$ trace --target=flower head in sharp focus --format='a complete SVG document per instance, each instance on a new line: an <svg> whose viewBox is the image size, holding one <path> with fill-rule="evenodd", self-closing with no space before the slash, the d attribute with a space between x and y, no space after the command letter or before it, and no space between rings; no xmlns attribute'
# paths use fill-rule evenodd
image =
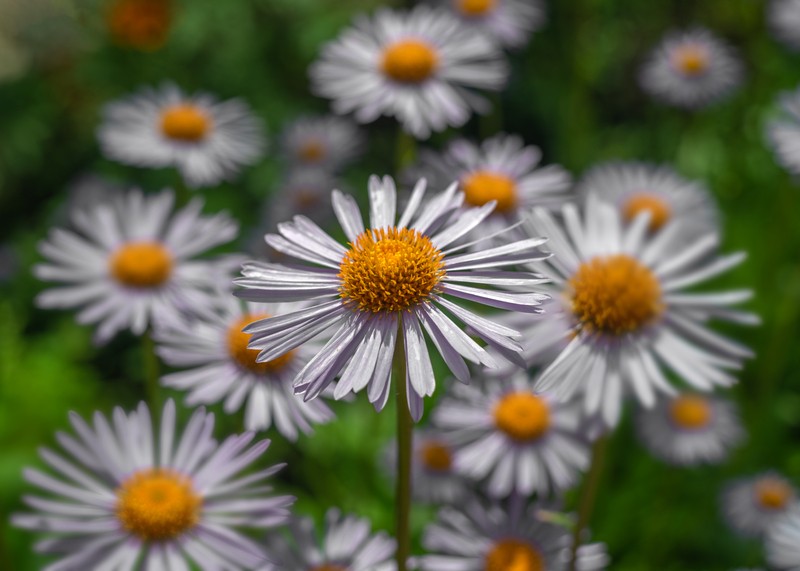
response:
<svg viewBox="0 0 800 571"><path fill-rule="evenodd" d="M767 9L767 20L769 28L774 37L792 51L800 51L800 0L771 0Z"/></svg>
<svg viewBox="0 0 800 571"><path fill-rule="evenodd" d="M296 440L299 432L311 433L313 424L325 423L333 418L333 412L320 400L304 402L293 394L292 382L295 376L316 352L313 345L308 344L268 362L256 362L258 351L247 348L251 336L241 331L246 325L269 316L300 309L299 304L245 304L228 293L223 291L215 302L219 311L203 319L194 320L190 328L181 323L167 325L156 330L155 338L159 345L157 351L169 366L190 369L165 375L161 384L171 388L188 391L186 401L188 406L224 402L224 411L230 414L240 409L245 401L244 425L247 430L259 431L268 429L273 424L282 435L292 441Z"/></svg>
<svg viewBox="0 0 800 571"><path fill-rule="evenodd" d="M316 94L333 100L333 110L339 114L353 113L357 121L364 123L372 122L382 115L394 116L408 133L419 139L427 138L431 132L464 125L474 111L487 112L490 105L475 90L499 90L506 84L508 66L500 49L490 38L464 25L446 11L420 5L407 12L380 10L371 18L362 16L338 38L324 47L320 59L313 64L310 70L312 89Z"/></svg>
<svg viewBox="0 0 800 571"><path fill-rule="evenodd" d="M113 0L109 7L106 18L109 33L114 42L122 46L129 47L143 51L155 51L162 47L167 40L172 25L174 9L170 0Z"/></svg>
<svg viewBox="0 0 800 571"><path fill-rule="evenodd" d="M420 571L441 571L445 569L463 571L564 571L568 569L573 535L567 528L542 520L539 504L526 505L527 500L516 497L504 503L494 502L486 504L474 498L463 503L463 507L447 507L440 510L437 521L426 528L423 538L423 546L431 555L420 556L416 562ZM577 571L602 571L611 562L602 543L581 545L578 549Z"/></svg>
<svg viewBox="0 0 800 571"><path fill-rule="evenodd" d="M743 441L745 433L734 404L730 401L711 395L695 393L683 393L676 396L662 398L652 410L639 409L636 417L637 431L640 440L652 455L669 464L681 466L693 466L701 464L719 464L727 458L731 450Z"/></svg>
<svg viewBox="0 0 800 571"><path fill-rule="evenodd" d="M297 347L333 326L336 330L320 352L304 368L295 379L295 392L310 400L318 395L339 375L334 394L336 398L367 388L369 401L380 411L388 400L392 359L397 342L404 347L409 408L417 421L423 413L423 397L432 395L436 385L425 337L426 333L452 372L460 381L467 382L470 374L464 359L491 367L499 366L496 360L460 328L452 318L462 322L481 339L512 360L520 349L517 332L480 316L458 304L461 300L511 311L538 313L546 296L535 290L542 280L537 274L505 271L507 267L546 258L539 249L545 238L530 238L477 251L463 252L474 244L458 241L490 215L495 203L461 211L464 198L454 184L420 209L426 187L424 179L417 184L405 209L397 217L396 188L391 177L372 177L369 182L370 226L366 229L354 198L333 190L333 209L350 244L342 246L304 216L278 226L279 235L266 235L266 242L277 251L315 265L300 266L259 263L244 264L237 295L254 302L313 300L308 308L257 322L246 329L252 336L251 347L261 350L259 361L270 361Z"/></svg>
<svg viewBox="0 0 800 571"><path fill-rule="evenodd" d="M434 424L454 442L454 468L460 473L475 480L486 480L488 493L495 497L505 497L514 493L526 496L536 493L541 495L566 489L574 484L580 472L588 466L589 460L588 444L582 435L580 405L576 403L561 403L533 390L532 383L525 372L520 372L508 379L491 379L465 386L455 386L436 409L434 415Z"/></svg>
<svg viewBox="0 0 800 571"><path fill-rule="evenodd" d="M768 528L765 538L765 547L767 561L771 566L782 571L800 571L800 502L795 502L787 512Z"/></svg>
<svg viewBox="0 0 800 571"><path fill-rule="evenodd" d="M320 169L330 172L337 172L364 153L366 143L365 136L354 122L346 118L330 115L326 116L301 118L292 122L286 127L282 136L282 151L291 165L305 169Z"/></svg>
<svg viewBox="0 0 800 571"><path fill-rule="evenodd" d="M706 106L723 98L739 87L743 80L743 66L737 54L729 46L706 29L697 28L686 31L674 31L668 34L654 50L644 64L640 74L640 82L643 90L656 99L668 105L690 109L694 109Z"/></svg>
<svg viewBox="0 0 800 571"><path fill-rule="evenodd" d="M787 171L796 176L800 176L800 87L794 91L780 93L779 104L782 115L768 123L766 134L768 141L778 161Z"/></svg>
<svg viewBox="0 0 800 571"><path fill-rule="evenodd" d="M518 49L524 47L529 41L532 35L546 23L546 8L541 0L439 0L442 4L446 6L467 25L488 34L499 43L505 47L512 49Z"/></svg>
<svg viewBox="0 0 800 571"><path fill-rule="evenodd" d="M63 282L65 286L46 290L37 297L38 306L49 308L83 308L76 318L82 323L97 323L96 341L105 342L120 330L129 329L138 336L157 320L178 321L207 307L213 276L218 273L211 261L192 260L197 254L236 238L238 225L225 213L208 216L201 215L202 201L196 200L173 214L174 194L169 190L149 197L134 189L111 202L73 212L72 219L76 232L53 228L47 239L40 243L39 250L47 261L34 267L37 277L46 281Z"/></svg>
<svg viewBox="0 0 800 571"><path fill-rule="evenodd" d="M616 205L622 217L630 224L640 212L649 211L650 215L649 231L654 234L670 223L678 223L682 225L684 236L688 242L697 237L719 229L717 208L709 191L702 183L684 178L669 166L630 161L614 161L597 165L588 171L579 182L576 191L582 199L594 194L601 199Z"/></svg>
<svg viewBox="0 0 800 571"><path fill-rule="evenodd" d="M752 297L749 290L694 293L683 290L721 274L742 262L744 254L716 255L720 238L712 232L686 245L681 224L671 224L656 234L650 234L650 212L640 213L631 224L624 224L618 209L591 196L583 206L583 220L576 205L566 205L562 210L563 222L559 222L545 209L535 209L524 226L530 235L544 232L555 255L547 261L531 266L552 279L559 294L540 319L531 319L529 327L522 331L527 358L557 350L558 355L540 374L536 389L567 399L582 393L585 413L590 416L600 413L608 426L617 425L623 400L630 392L647 408L655 403L657 391L673 395L676 391L664 372L666 368L697 390L707 391L716 386L731 386L736 380L728 371L738 369L751 352L745 347L711 330L707 323L714 318L745 324L758 324L758 317L732 307ZM569 331L567 339L544 337L561 328ZM562 325L541 326L548 320L560 320Z"/></svg>
<svg viewBox="0 0 800 571"><path fill-rule="evenodd" d="M260 571L393 571L397 568L393 558L397 543L385 532L373 533L369 520L351 515L343 516L337 509L331 509L326 513L324 534L321 538L315 533L313 521L309 518L293 518L289 523L290 540L280 531L271 532L267 537L266 550L273 565L268 565Z"/></svg>
<svg viewBox="0 0 800 571"><path fill-rule="evenodd" d="M152 168L176 167L189 188L211 186L234 178L243 167L257 162L264 153L265 141L262 125L243 101L236 99L221 102L207 93L185 94L174 84L166 83L158 88L145 88L127 98L112 103L106 106L102 123L97 132L102 151L108 158L130 165Z"/></svg>
<svg viewBox="0 0 800 571"><path fill-rule="evenodd" d="M766 472L755 476L739 479L727 485L722 495L722 508L727 522L732 529L743 536L752 537L760 536L797 501L797 494L793 485L783 476L775 472Z"/></svg>
<svg viewBox="0 0 800 571"><path fill-rule="evenodd" d="M559 165L540 167L541 153L538 147L532 145L526 146L520 136L501 134L484 141L479 145L464 139L458 139L450 143L443 153L421 151L419 164L411 171L427 178L433 186L445 186L455 179L459 181L467 206L482 206L491 201L497 204L493 215L485 221L477 232L484 235L503 228L519 220L521 212L527 212L531 207L560 205L564 202L572 182L571 175Z"/></svg>
<svg viewBox="0 0 800 571"><path fill-rule="evenodd" d="M137 562L144 568L187 569L191 561L205 569L251 569L267 560L261 548L236 528L266 528L286 522L294 497L266 495L265 481L283 466L276 466L241 476L241 472L252 465L268 448L269 440L252 444L254 433L230 436L219 445L213 438L214 416L200 408L194 412L181 437L176 437L174 402L170 400L164 407L159 431L154 431L148 407L141 403L136 411L127 414L117 407L111 420L96 412L91 426L73 412L69 417L77 437L59 431L56 438L72 460L45 448L39 453L58 477L33 469L26 469L25 478L48 496L24 496L25 503L35 511L12 516L14 526L51 534L36 546L40 552L62 556L45 571L76 569L138 569Z"/></svg>

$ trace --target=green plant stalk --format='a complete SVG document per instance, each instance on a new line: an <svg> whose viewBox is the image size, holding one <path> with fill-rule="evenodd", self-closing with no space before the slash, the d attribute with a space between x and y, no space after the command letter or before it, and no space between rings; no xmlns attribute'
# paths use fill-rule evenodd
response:
<svg viewBox="0 0 800 571"><path fill-rule="evenodd" d="M155 351L155 345L150 331L148 330L141 336L142 344L142 357L145 376L145 387L147 398L150 408L151 415L155 418L160 414L161 408L159 378L159 361Z"/></svg>
<svg viewBox="0 0 800 571"><path fill-rule="evenodd" d="M398 315L398 333L393 360L393 376L392 381L395 387L396 401L397 432L396 493L396 508L395 512L397 549L396 553L397 571L407 571L407 561L410 555L410 518L411 496L411 466L412 458L413 422L408 406L407 394L405 353L402 334L402 317Z"/></svg>
<svg viewBox="0 0 800 571"><path fill-rule="evenodd" d="M577 554L581 541L581 536L590 521L601 479L609 439L609 435L603 435L596 440L592 448L592 457L590 469L585 480L580 499L578 517L574 528L571 549L569 571L577 571Z"/></svg>

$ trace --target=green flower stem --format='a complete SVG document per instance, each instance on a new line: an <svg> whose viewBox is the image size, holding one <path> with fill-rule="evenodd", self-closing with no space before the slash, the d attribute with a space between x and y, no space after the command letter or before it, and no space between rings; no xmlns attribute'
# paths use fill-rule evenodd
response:
<svg viewBox="0 0 800 571"><path fill-rule="evenodd" d="M395 387L396 401L397 430L396 495L396 532L397 548L396 553L397 571L407 571L407 563L410 553L410 531L411 483L412 444L413 436L412 429L413 423L408 406L406 380L406 364L402 333L402 317L398 317L398 337L396 342L393 363L393 376L392 381Z"/></svg>
<svg viewBox="0 0 800 571"><path fill-rule="evenodd" d="M151 411L151 415L155 418L160 414L161 408L160 395L159 376L160 370L159 361L155 351L155 345L150 331L148 330L141 336L142 344L142 357L145 376L145 387L147 398Z"/></svg>
<svg viewBox="0 0 800 571"><path fill-rule="evenodd" d="M589 523L597 495L608 445L609 435L603 435L593 443L591 466L584 483L580 499L578 518L573 531L569 571L577 571L577 554L583 531Z"/></svg>

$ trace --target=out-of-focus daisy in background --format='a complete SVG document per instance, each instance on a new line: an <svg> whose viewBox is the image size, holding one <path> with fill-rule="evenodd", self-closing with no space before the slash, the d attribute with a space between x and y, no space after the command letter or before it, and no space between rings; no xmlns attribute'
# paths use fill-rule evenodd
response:
<svg viewBox="0 0 800 571"><path fill-rule="evenodd" d="M49 569L133 569L139 561L148 569L187 569L192 562L202 568L251 569L267 560L262 548L236 528L266 528L286 522L294 498L287 496L269 496L265 481L280 469L280 465L241 476L269 448L267 439L252 444L254 433L228 436L220 445L213 439L214 416L200 408L194 412L181 437L176 435L174 401L168 401L164 407L159 429L153 429L149 408L142 403L135 411L127 414L116 407L111 420L96 412L91 426L73 412L69 418L77 437L59 431L56 438L71 459L43 447L39 454L57 476L26 468L24 477L46 495L25 495L24 502L35 511L12 515L13 525L49 535L36 545L39 552L61 556Z"/></svg>
<svg viewBox="0 0 800 571"><path fill-rule="evenodd" d="M171 0L112 0L107 7L106 19L108 32L112 40L121 46L137 49L143 51L156 51L166 43L173 24L175 7Z"/></svg>
<svg viewBox="0 0 800 571"><path fill-rule="evenodd" d="M396 345L401 342L405 358L408 406L415 421L423 413L423 397L433 395L436 385L424 331L457 379L467 383L470 374L464 359L491 367L497 365L496 360L461 329L443 310L468 326L477 336L503 354L515 355L520 349L517 332L490 321L459 304L466 301L510 311L537 313L547 296L537 292L542 280L537 274L504 271L508 267L544 259L545 255L538 249L547 239L531 238L466 253L469 243L453 246L491 214L493 203L460 212L464 198L454 184L434 197L423 210L425 180L418 182L402 214L397 211L395 182L389 177L370 177L370 225L366 228L354 198L333 191L333 208L350 245L345 248L304 216L278 226L279 235L267 235L267 243L279 252L315 265L244 264L237 295L254 302L314 300L307 309L262 320L245 329L253 335L250 346L260 350L259 361L271 361L333 327L334 334L295 379L295 392L309 400L319 395L339 375L334 395L337 399L366 388L369 400L380 411L388 401L392 360Z"/></svg>
<svg viewBox="0 0 800 571"><path fill-rule="evenodd" d="M758 323L755 315L732 308L752 297L749 290L694 293L683 291L737 266L746 257L741 253L718 257L719 237L712 232L686 246L681 224L672 224L653 236L650 232L650 211L640 213L632 223L625 225L617 208L590 195L583 206L583 216L574 204L563 207L561 222L544 209L536 208L524 225L529 235L546 234L554 256L546 261L530 267L552 279L559 293L559 303L551 303L546 314L531 319L531 327L522 330L524 342L551 352L554 340L540 337L553 331L536 323L540 319L559 319L569 324L568 343L538 377L537 389L565 399L581 393L588 417L600 413L606 425L616 426L624 399L631 393L647 408L655 403L657 392L671 394L676 391L662 369L667 368L698 390L709 390L716 386L731 386L736 380L729 371L740 369L743 359L752 356L747 348L711 330L707 324L713 318L741 323Z"/></svg>
<svg viewBox="0 0 800 571"><path fill-rule="evenodd" d="M682 177L671 166L632 161L612 161L597 165L586 172L576 187L576 192L582 200L593 194L602 200L616 205L623 219L630 224L638 214L646 211L650 213L649 231L653 233L662 229L669 223L681 223L683 236L690 241L698 236L719 230L717 209L713 198L708 190L702 183Z"/></svg>
<svg viewBox="0 0 800 571"><path fill-rule="evenodd" d="M243 167L257 162L264 153L265 139L261 122L252 112L247 104L239 99L220 101L208 93L186 94L173 84L165 83L157 88L144 88L132 95L106 105L97 135L103 153L110 159L126 164L150 168L176 167L186 185L192 188L211 186L233 179Z"/></svg>
<svg viewBox="0 0 800 571"><path fill-rule="evenodd" d="M358 122L369 123L384 115L395 117L407 132L419 139L428 138L431 132L463 125L474 112L485 113L491 108L489 102L478 94L477 90L497 91L505 85L509 69L500 47L488 36L460 23L453 15L441 9L420 5L407 12L381 9L372 17L360 16L353 26L324 47L320 57L310 68L312 91L333 101L333 110L338 114L353 113Z"/></svg>
<svg viewBox="0 0 800 571"><path fill-rule="evenodd" d="M638 408L636 419L637 434L642 443L652 455L669 464L681 466L693 466L701 464L720 464L727 458L731 450L745 439L745 434L734 403L721 397L696 393L683 393L674 397L662 397L653 409Z"/></svg>
<svg viewBox="0 0 800 571"><path fill-rule="evenodd" d="M65 286L48 289L37 296L37 305L47 308L83 308L76 317L80 323L97 323L96 341L103 343L121 330L128 329L136 335L142 334L155 321L175 322L200 312L207 312L217 269L212 261L194 260L195 256L237 237L238 226L225 212L206 217L201 214L202 200L196 199L182 209L173 212L174 194L169 190L149 197L134 189L111 202L73 212L71 218L77 232L56 228L38 246L46 261L33 268L36 276L45 281L62 282Z"/></svg>
<svg viewBox="0 0 800 571"><path fill-rule="evenodd" d="M288 535L282 530L271 531L267 537L265 547L271 562L259 571L395 571L396 565L392 558L396 547L396 542L385 532L372 532L370 520L352 515L342 515L337 509L330 509L326 515L324 529L322 535L316 534L312 518L293 518L288 525Z"/></svg>
<svg viewBox="0 0 800 571"><path fill-rule="evenodd" d="M546 22L546 8L542 0L438 0L441 4L447 7L466 24L488 34L499 43L508 49L516 49L524 47L530 40L533 33L539 30Z"/></svg>
<svg viewBox="0 0 800 571"><path fill-rule="evenodd" d="M571 556L572 534L566 527L546 521L541 517L540 509L546 504L527 504L527 499L516 497L503 503L495 502L487 504L473 498L459 507L444 507L439 512L437 521L426 528L423 538L423 546L431 554L415 558L420 571L456 570L461 571L567 571ZM602 543L580 545L577 551L577 571L600 571L607 568L610 560Z"/></svg>
<svg viewBox="0 0 800 571"><path fill-rule="evenodd" d="M305 117L294 120L285 127L281 140L281 150L292 169L319 169L332 173L337 172L358 158L365 151L366 137L356 124L350 119L333 115Z"/></svg>
<svg viewBox="0 0 800 571"><path fill-rule="evenodd" d="M562 403L534 391L527 375L521 372L509 379L474 380L471 385L455 385L434 412L434 423L453 441L455 469L469 478L485 481L489 494L496 497L505 497L511 494L530 496L533 492L542 495L563 490L575 484L581 471L589 465L588 443L583 436L579 403Z"/></svg>
<svg viewBox="0 0 800 571"><path fill-rule="evenodd" d="M421 150L419 164L409 170L416 176L425 177L433 187L444 187L456 180L464 194L465 204L469 206L482 206L491 201L497 201L494 213L473 232L473 238L490 234L519 220L521 216L534 206L559 206L565 202L572 182L571 175L559 165L540 166L542 154L538 147L525 144L520 136L501 134L485 140L479 145L464 139L453 140L441 153L428 150Z"/></svg>
<svg viewBox="0 0 800 571"><path fill-rule="evenodd" d="M767 20L769 28L775 38L788 48L794 51L800 51L800 0L770 0L767 10Z"/></svg>
<svg viewBox="0 0 800 571"><path fill-rule="evenodd" d="M767 128L767 138L779 163L788 171L795 176L800 176L800 88L793 91L781 93L778 102L781 115L768 123Z"/></svg>
<svg viewBox="0 0 800 571"><path fill-rule="evenodd" d="M643 64L640 74L640 82L642 89L655 99L668 105L690 109L700 108L720 100L729 95L742 83L744 74L743 67L739 57L729 45L707 30L699 27L685 31L673 31L667 34Z"/></svg>
<svg viewBox="0 0 800 571"><path fill-rule="evenodd" d="M768 529L765 539L765 548L768 564L782 571L800 571L800 503L796 503L772 525Z"/></svg>
<svg viewBox="0 0 800 571"><path fill-rule="evenodd" d="M775 472L767 472L755 476L739 479L727 485L722 495L722 508L728 525L740 535L753 537L762 535L766 529L784 514L797 499L796 490L786 478Z"/></svg>
<svg viewBox="0 0 800 571"><path fill-rule="evenodd" d="M312 425L330 421L334 415L322 400L304 402L293 394L292 382L295 376L315 353L318 348L308 344L270 361L256 362L258 351L247 348L250 336L241 330L249 324L269 316L300 309L297 304L276 305L243 303L228 292L224 291L213 301L218 311L206 318L193 321L190 327L182 323L170 323L156 329L154 338L158 343L157 353L172 367L186 370L169 374L162 378L162 385L172 388L187 391L186 404L191 407L224 401L224 412L231 414L239 410L244 402L244 426L246 430L263 431L274 425L285 438L295 442L300 432L307 434L313 431Z"/></svg>
<svg viewBox="0 0 800 571"><path fill-rule="evenodd" d="M327 171L316 169L297 169L289 172L277 185L274 193L267 199L262 216L262 231L259 237L263 249L265 232L275 232L277 224L289 219L295 215L304 215L319 225L325 225L334 217L330 199L332 189L346 190L344 183L338 178Z"/></svg>

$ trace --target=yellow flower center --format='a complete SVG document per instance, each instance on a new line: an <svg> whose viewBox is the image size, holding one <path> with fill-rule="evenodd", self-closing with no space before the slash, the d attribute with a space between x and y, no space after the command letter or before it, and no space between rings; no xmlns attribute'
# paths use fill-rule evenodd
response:
<svg viewBox="0 0 800 571"><path fill-rule="evenodd" d="M515 539L505 539L496 542L486 556L484 571L545 571L545 559L538 550L529 544Z"/></svg>
<svg viewBox="0 0 800 571"><path fill-rule="evenodd" d="M107 24L111 35L117 43L142 50L155 50L161 47L166 41L172 21L172 15L171 2L167 0L116 0L112 5L107 15Z"/></svg>
<svg viewBox="0 0 800 571"><path fill-rule="evenodd" d="M398 41L387 46L383 53L381 68L386 75L395 81L407 83L420 83L429 78L436 70L439 58L435 48L426 42L414 39L407 39Z"/></svg>
<svg viewBox="0 0 800 571"><path fill-rule="evenodd" d="M678 427L685 429L694 430L703 428L707 426L711 419L712 410L709 401L705 398L698 395L682 395L675 398L671 403L669 409L669 413L672 420Z"/></svg>
<svg viewBox="0 0 800 571"><path fill-rule="evenodd" d="M413 229L392 227L384 229L371 229L361 234L345 255L341 263L339 277L341 281L340 296L362 311L378 312L399 312L426 301L445 274L442 253L433 245L428 237Z"/></svg>
<svg viewBox="0 0 800 571"><path fill-rule="evenodd" d="M269 317L269 314L245 314L228 328L227 339L229 354L239 366L248 371L259 374L264 374L277 371L285 367L292 359L295 351L290 351L272 360L264 362L256 362L259 350L247 348L251 335L241 330L253 322Z"/></svg>
<svg viewBox="0 0 800 571"><path fill-rule="evenodd" d="M449 447L440 442L433 440L428 440L420 447L419 454L420 459L424 467L430 471L439 472L445 472L449 471L452 465L452 456Z"/></svg>
<svg viewBox="0 0 800 571"><path fill-rule="evenodd" d="M463 180L462 185L466 202L475 206L481 206L493 200L497 200L496 212L506 212L515 208L517 203L516 196L516 186L513 180L505 175L488 171L478 171L469 175Z"/></svg>
<svg viewBox="0 0 800 571"><path fill-rule="evenodd" d="M163 109L161 117L161 129L163 134L171 139L188 142L197 142L205 138L210 130L212 123L210 118L205 111L190 103L183 103Z"/></svg>
<svg viewBox="0 0 800 571"><path fill-rule="evenodd" d="M629 197L623 206L623 217L629 222L633 220L642 212L650 212L649 230L652 232L659 230L670 218L672 213L669 204L659 196L649 193L638 193Z"/></svg>
<svg viewBox="0 0 800 571"><path fill-rule="evenodd" d="M161 541L174 539L192 528L199 522L202 503L202 499L195 491L189 478L168 470L153 469L137 472L122 484L117 490L116 516L125 530L145 541Z"/></svg>
<svg viewBox="0 0 800 571"><path fill-rule="evenodd" d="M686 76L695 77L701 75L707 71L709 64L709 55L706 49L700 46L694 45L687 45L676 48L673 57L675 67Z"/></svg>
<svg viewBox="0 0 800 571"><path fill-rule="evenodd" d="M568 282L568 288L573 314L580 323L581 327L593 332L620 335L636 331L656 319L664 309L659 281L650 270L636 260L626 255L614 255L606 257L597 257L583 263Z"/></svg>
<svg viewBox="0 0 800 571"><path fill-rule="evenodd" d="M456 6L459 11L465 15L473 17L482 16L491 11L495 7L497 0L456 0Z"/></svg>
<svg viewBox="0 0 800 571"><path fill-rule="evenodd" d="M130 242L117 249L110 258L110 270L113 277L123 285L141 288L157 287L167 281L172 273L173 261L172 256L165 246L157 242Z"/></svg>
<svg viewBox="0 0 800 571"><path fill-rule="evenodd" d="M505 395L495 406L493 413L496 427L510 437L520 441L531 441L542 437L550 427L550 410L548 404L540 397L528 392L516 392Z"/></svg>
<svg viewBox="0 0 800 571"><path fill-rule="evenodd" d="M312 163L317 162L324 158L326 151L325 145L320 141L316 139L310 139L298 148L297 154L302 161Z"/></svg>
<svg viewBox="0 0 800 571"><path fill-rule="evenodd" d="M312 567L309 571L348 571L346 568L335 564L326 563L319 566Z"/></svg>
<svg viewBox="0 0 800 571"><path fill-rule="evenodd" d="M785 508L794 497L794 492L790 485L782 480L771 477L766 477L759 480L755 486L755 493L757 501L761 507L773 510L781 510Z"/></svg>

